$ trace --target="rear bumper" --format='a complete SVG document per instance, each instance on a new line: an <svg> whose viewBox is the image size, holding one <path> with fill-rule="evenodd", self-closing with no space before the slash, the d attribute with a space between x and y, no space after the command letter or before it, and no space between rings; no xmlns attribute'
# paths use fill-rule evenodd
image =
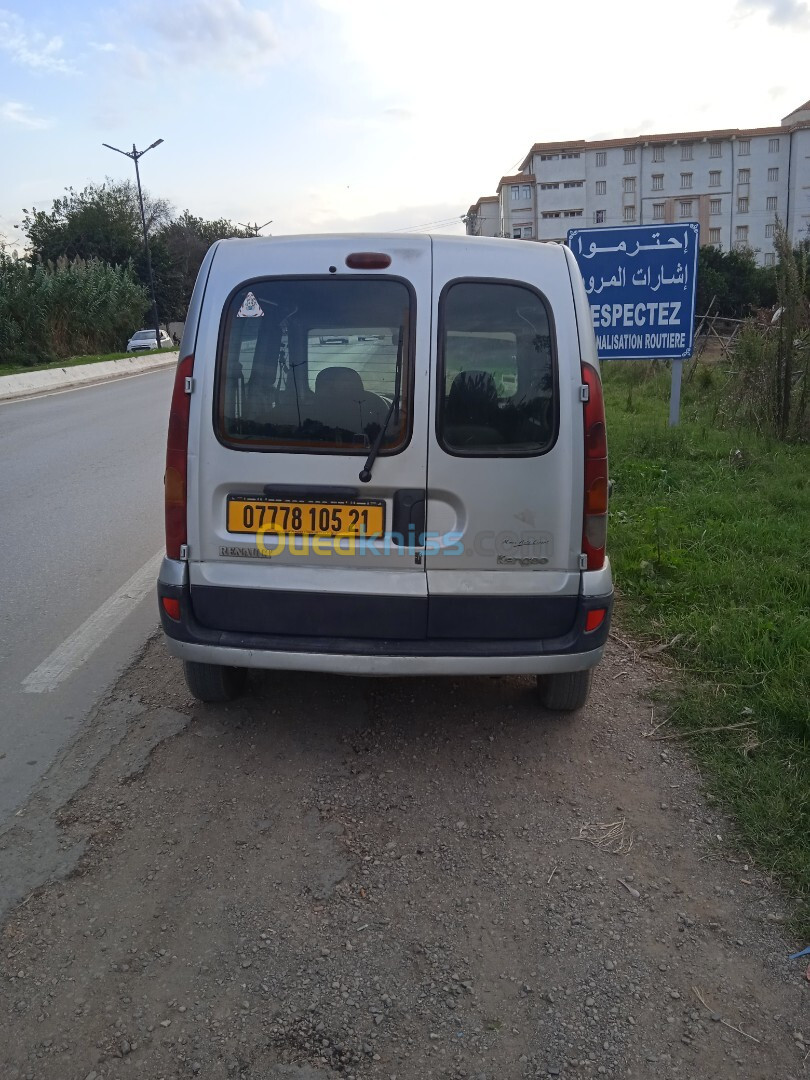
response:
<svg viewBox="0 0 810 1080"><path fill-rule="evenodd" d="M606 594L577 597L567 631L556 636L533 638L433 636L429 637L358 637L246 632L230 629L215 629L199 620L192 604L185 564L166 559L161 568L157 596L179 600L180 619L171 619L159 602L160 614L169 652L180 659L228 666L373 675L540 674L582 670L594 667L601 660L608 634L613 600L612 586ZM608 609L605 618L594 631L585 631L587 613L597 608ZM522 598L503 598L508 605ZM570 608L572 598L563 598Z"/></svg>

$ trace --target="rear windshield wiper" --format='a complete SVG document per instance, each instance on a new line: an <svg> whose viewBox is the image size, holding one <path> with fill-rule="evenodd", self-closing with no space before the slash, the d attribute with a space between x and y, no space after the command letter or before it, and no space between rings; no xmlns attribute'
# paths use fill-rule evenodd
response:
<svg viewBox="0 0 810 1080"><path fill-rule="evenodd" d="M396 361L394 394L384 422L371 448L362 470L359 474L359 480L363 483L368 483L372 477L372 469L388 427L389 423L394 412L398 411L401 392L403 337L403 330L401 326L399 332Z"/></svg>

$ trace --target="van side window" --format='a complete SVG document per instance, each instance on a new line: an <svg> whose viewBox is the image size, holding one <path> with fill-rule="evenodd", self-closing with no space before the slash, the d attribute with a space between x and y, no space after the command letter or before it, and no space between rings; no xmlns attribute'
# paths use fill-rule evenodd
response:
<svg viewBox="0 0 810 1080"><path fill-rule="evenodd" d="M554 443L556 428L556 390L550 321L545 303L534 290L520 285L483 281L460 281L447 286L440 301L439 379L440 384L437 432L440 444L451 454L480 456L543 453Z"/></svg>
<svg viewBox="0 0 810 1080"><path fill-rule="evenodd" d="M350 279L270 279L252 282L235 292L226 310L220 355L216 412L219 439L233 448L367 454L382 427L386 429L379 453L396 453L406 445L410 432L412 366L410 352L414 306L409 287L395 279L357 277Z"/></svg>

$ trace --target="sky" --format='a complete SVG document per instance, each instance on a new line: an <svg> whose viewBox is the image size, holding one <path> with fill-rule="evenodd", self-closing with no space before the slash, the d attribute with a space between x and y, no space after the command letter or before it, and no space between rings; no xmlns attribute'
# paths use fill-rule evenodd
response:
<svg viewBox="0 0 810 1080"><path fill-rule="evenodd" d="M494 194L500 177L514 172L535 142L772 125L810 98L810 0L687 0L663 9L645 0L625 0L619 7L600 0L532 1L511 5L465 0L112 0L0 0L0 236L18 247L24 208L46 209L66 188L134 176L132 163L101 144L140 149L164 139L140 161L144 188L199 216L268 225L264 234L415 229L463 233L462 216L480 195Z"/></svg>

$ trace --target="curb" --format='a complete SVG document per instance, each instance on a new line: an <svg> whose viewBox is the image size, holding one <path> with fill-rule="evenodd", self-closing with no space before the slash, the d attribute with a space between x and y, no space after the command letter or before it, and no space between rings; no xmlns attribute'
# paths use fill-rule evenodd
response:
<svg viewBox="0 0 810 1080"><path fill-rule="evenodd" d="M65 368L55 368L0 376L0 402L35 396L46 392L94 384L122 377L136 375L173 366L177 363L179 352L173 351L167 354L144 357L134 356L112 361L107 361Z"/></svg>

